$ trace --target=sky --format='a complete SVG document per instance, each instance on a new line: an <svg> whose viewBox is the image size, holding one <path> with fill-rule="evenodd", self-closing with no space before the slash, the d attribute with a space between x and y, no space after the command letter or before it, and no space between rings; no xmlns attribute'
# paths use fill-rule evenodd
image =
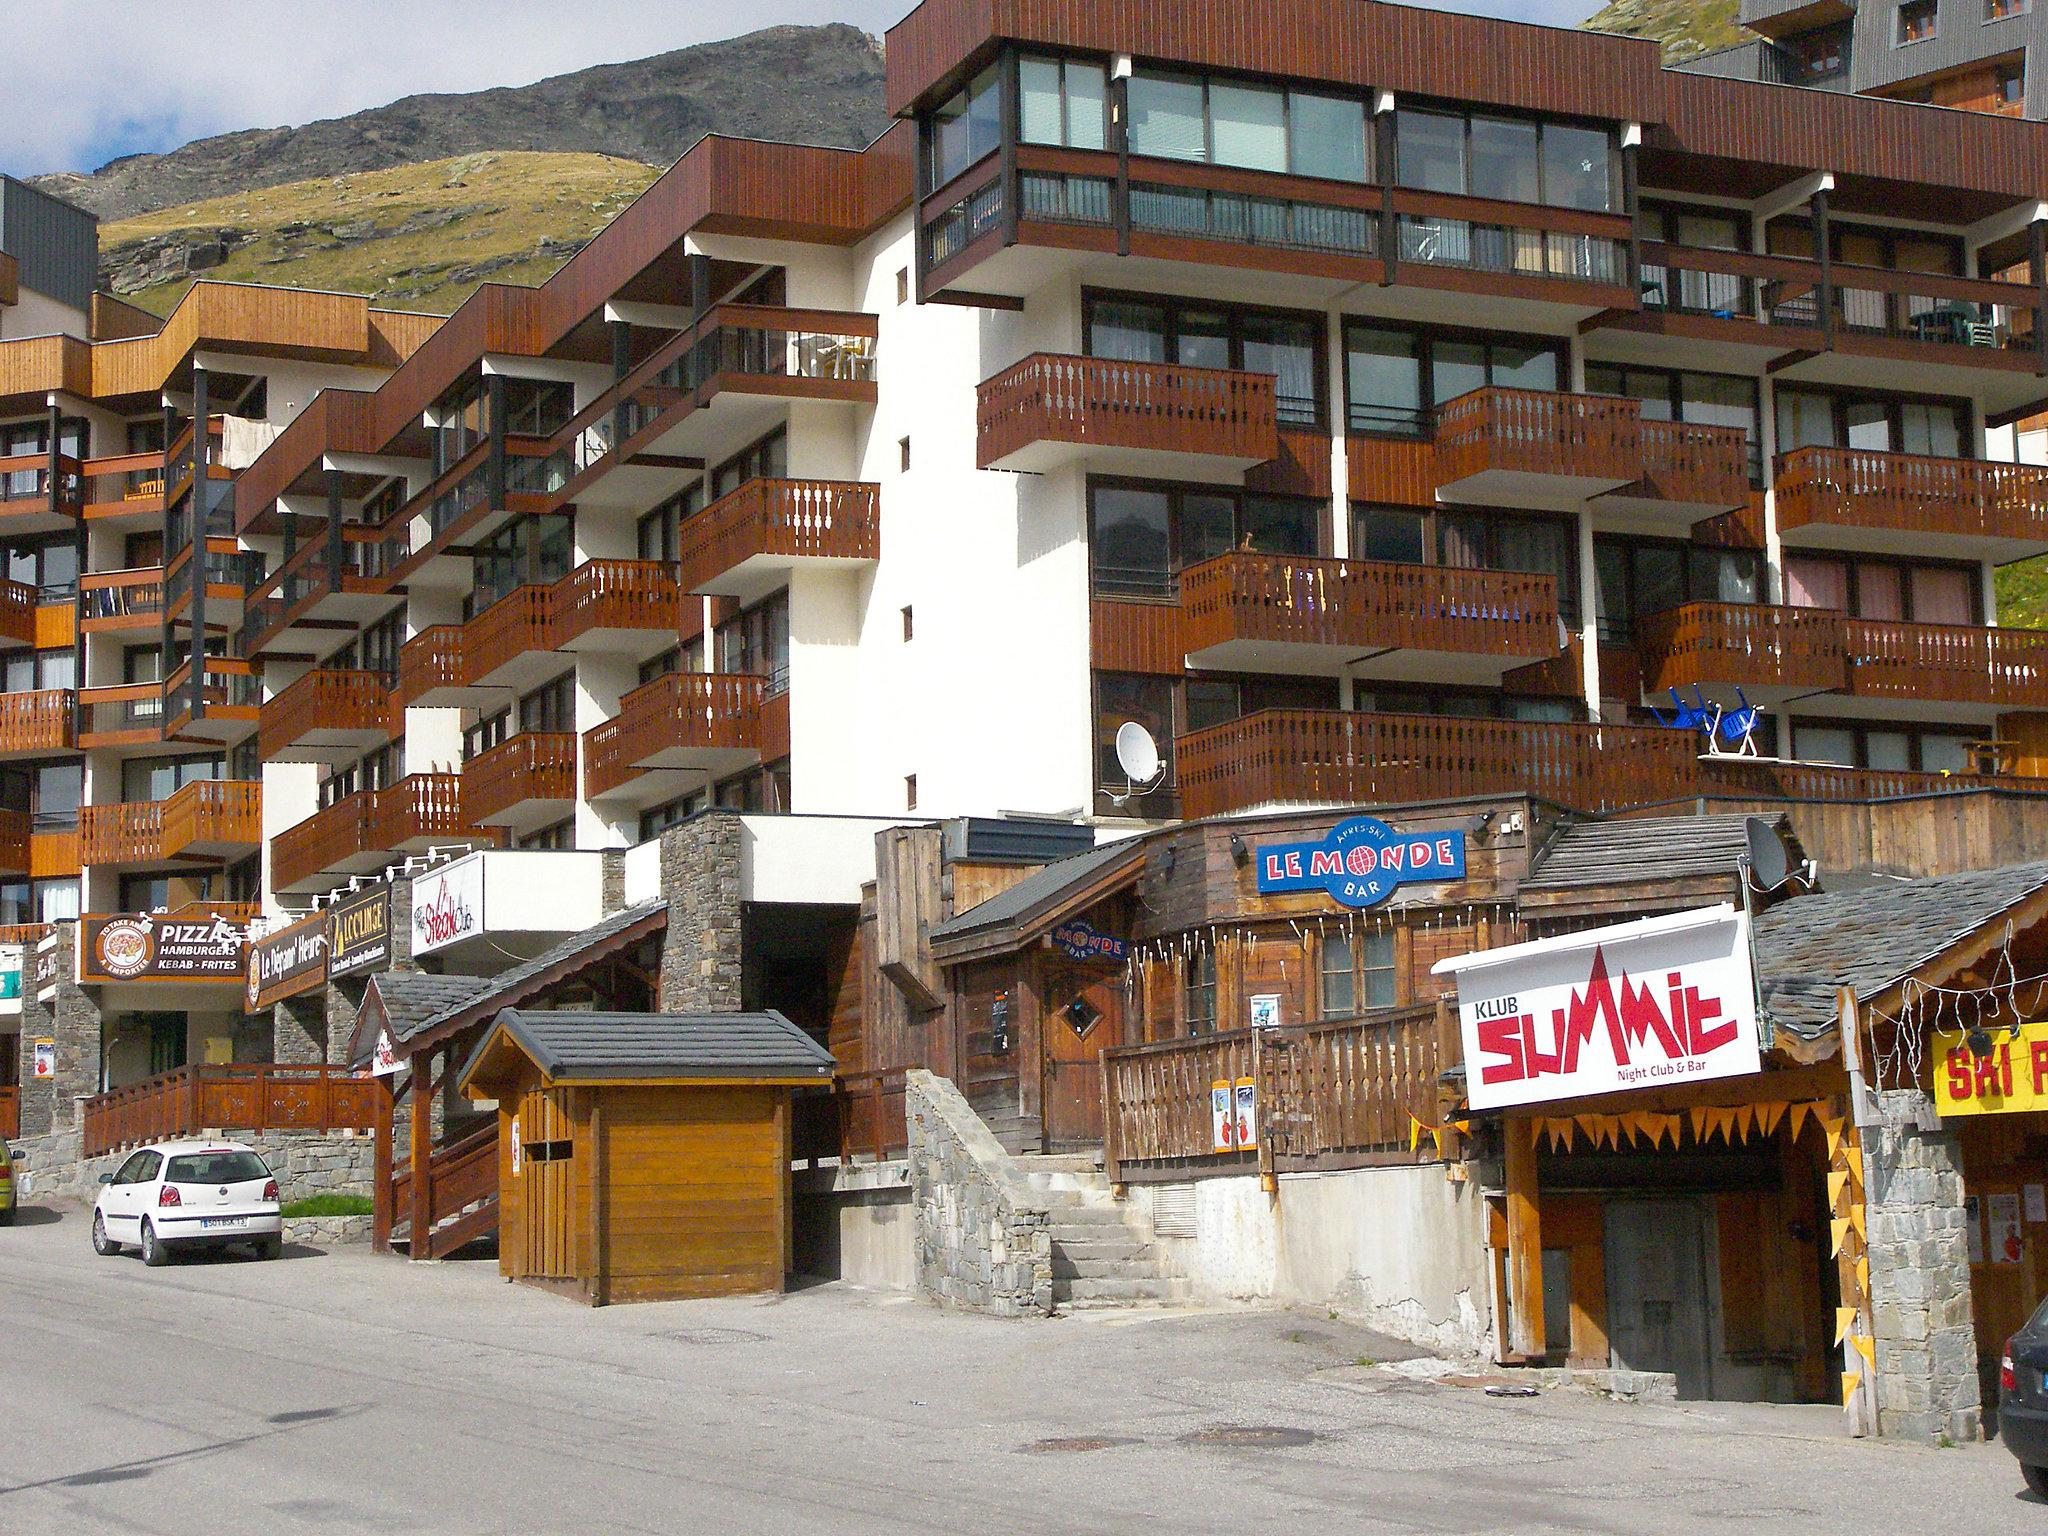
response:
<svg viewBox="0 0 2048 1536"><path fill-rule="evenodd" d="M634 59L775 24L845 21L879 34L910 8L910 0L6 0L9 36L36 39L37 68L14 75L15 89L0 93L0 171L21 175L60 170L88 171L128 153L166 150L200 137L244 128L294 125L350 113L421 92L458 92L520 84L598 64ZM1447 7L1570 26L1597 8L1600 0L1458 0Z"/></svg>

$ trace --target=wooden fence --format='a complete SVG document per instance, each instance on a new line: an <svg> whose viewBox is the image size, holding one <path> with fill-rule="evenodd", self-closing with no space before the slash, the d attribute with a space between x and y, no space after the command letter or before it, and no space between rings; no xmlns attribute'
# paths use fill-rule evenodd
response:
<svg viewBox="0 0 2048 1536"><path fill-rule="evenodd" d="M326 1132L343 1129L368 1130L375 1126L377 1084L334 1065L259 1064L185 1066L129 1086L94 1095L83 1102L82 1156L91 1157L153 1141L211 1130Z"/></svg>
<svg viewBox="0 0 2048 1536"><path fill-rule="evenodd" d="M1303 1171L1414 1162L1411 1115L1433 1125L1440 1121L1439 1078L1461 1059L1453 1018L1434 1004L1344 1020L1281 1028L1236 1030L1172 1041L1110 1049L1102 1055L1105 1170L1114 1183L1172 1181L1226 1173ZM1216 1085L1248 1082L1253 1085L1255 1137L1251 1147L1220 1146L1212 1100Z"/></svg>

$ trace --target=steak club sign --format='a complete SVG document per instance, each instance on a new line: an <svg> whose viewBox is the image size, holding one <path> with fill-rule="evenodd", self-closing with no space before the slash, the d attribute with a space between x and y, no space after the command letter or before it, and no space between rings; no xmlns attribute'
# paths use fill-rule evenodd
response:
<svg viewBox="0 0 2048 1536"><path fill-rule="evenodd" d="M1742 915L1724 905L1455 957L1433 968L1455 975L1466 1068L1468 1105L1477 1110L1745 1075L1761 1070L1747 927Z"/></svg>
<svg viewBox="0 0 2048 1536"><path fill-rule="evenodd" d="M1466 874L1464 832L1400 833L1375 817L1359 816L1340 822L1320 841L1264 845L1257 848L1257 889L1262 895L1322 890L1342 905L1359 909L1375 906L1387 900L1399 885L1414 882L1445 882L1462 880Z"/></svg>

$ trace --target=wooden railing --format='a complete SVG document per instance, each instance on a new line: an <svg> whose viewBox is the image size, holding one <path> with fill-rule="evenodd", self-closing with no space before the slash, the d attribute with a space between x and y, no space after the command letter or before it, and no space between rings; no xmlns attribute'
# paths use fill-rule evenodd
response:
<svg viewBox="0 0 2048 1536"><path fill-rule="evenodd" d="M1028 357L979 385L977 403L978 465L985 469L1036 443L1052 442L1211 455L1262 463L1278 454L1275 379L1273 375L1043 353Z"/></svg>
<svg viewBox="0 0 2048 1536"><path fill-rule="evenodd" d="M249 1132L367 1130L375 1126L376 1082L334 1065L250 1064L187 1066L82 1101L82 1156L95 1157L130 1146L212 1130Z"/></svg>
<svg viewBox="0 0 2048 1536"><path fill-rule="evenodd" d="M879 559L879 488L875 483L814 480L761 479L749 481L684 521L679 531L677 566L684 591L703 590L752 557L770 556L785 560L820 558L871 560Z"/></svg>
<svg viewBox="0 0 2048 1536"><path fill-rule="evenodd" d="M138 627L159 621L164 605L164 571L160 565L126 570L88 573L79 578L81 624L88 630Z"/></svg>
<svg viewBox="0 0 2048 1536"><path fill-rule="evenodd" d="M254 848L262 839L262 787L261 782L233 780L205 780L189 783L161 803L161 855L169 859L194 850L215 854L234 848Z"/></svg>
<svg viewBox="0 0 2048 1536"><path fill-rule="evenodd" d="M273 882L285 888L340 869L350 860L397 852L411 843L441 839L482 844L496 842L495 830L475 827L464 815L461 798L462 776L454 773L411 774L382 790L356 792L276 835L271 841Z"/></svg>
<svg viewBox="0 0 2048 1536"><path fill-rule="evenodd" d="M499 1205L497 1123L493 1115L484 1124L430 1154L427 1175L427 1233L423 1243L411 1230L413 1223L413 1171L409 1162L394 1168L388 1194L389 1208L380 1214L380 1225L387 1234L407 1233L415 1258L438 1258L497 1230Z"/></svg>
<svg viewBox="0 0 2048 1536"><path fill-rule="evenodd" d="M88 519L100 512L129 514L161 509L164 492L164 455L146 452L90 459L83 464L81 497Z"/></svg>
<svg viewBox="0 0 2048 1536"><path fill-rule="evenodd" d="M75 744L76 696L71 690L57 689L0 694L0 754L23 754L67 750Z"/></svg>
<svg viewBox="0 0 2048 1536"><path fill-rule="evenodd" d="M838 1135L837 1154L841 1163L849 1166L864 1157L873 1163L904 1155L908 1141L905 1102L905 1072L901 1069L841 1074L836 1080L834 1097Z"/></svg>
<svg viewBox="0 0 2048 1536"><path fill-rule="evenodd" d="M1817 525L2017 541L2048 546L2048 467L1809 445L1781 456L1775 485L1779 528L1786 533Z"/></svg>
<svg viewBox="0 0 2048 1536"><path fill-rule="evenodd" d="M346 861L371 850L370 825L376 792L364 790L345 797L271 838L272 881L278 888L288 888L340 867Z"/></svg>
<svg viewBox="0 0 2048 1536"><path fill-rule="evenodd" d="M584 788L587 796L611 793L638 776L646 761L666 752L676 759L673 766L689 766L679 755L694 752L759 752L763 741L762 720L768 679L752 674L677 672L660 677L623 696L616 716L584 733Z"/></svg>
<svg viewBox="0 0 2048 1536"><path fill-rule="evenodd" d="M34 646L37 642L36 627L40 593L34 585L11 581L0 581L0 644Z"/></svg>
<svg viewBox="0 0 2048 1536"><path fill-rule="evenodd" d="M461 688L468 682L464 667L463 625L442 624L424 628L400 649L398 681L391 699L393 709L402 710L438 688Z"/></svg>
<svg viewBox="0 0 2048 1536"><path fill-rule="evenodd" d="M308 672L260 706L258 741L260 753L265 760L281 760L279 755L319 735L337 733L348 739L392 733L391 686L383 673L320 667Z"/></svg>
<svg viewBox="0 0 2048 1536"><path fill-rule="evenodd" d="M1637 487L1617 493L1688 506L1732 509L1746 504L1750 495L1748 438L1742 428L1644 419L1640 421L1643 479Z"/></svg>
<svg viewBox="0 0 2048 1536"><path fill-rule="evenodd" d="M50 505L50 461L47 453L0 456L0 513L48 511ZM59 455L57 462L56 504L60 512L77 513L81 465L75 458Z"/></svg>
<svg viewBox="0 0 2048 1536"><path fill-rule="evenodd" d="M550 588L529 584L513 589L467 622L462 629L463 673L471 682L484 683L498 669L530 653L544 653L554 649L550 621Z"/></svg>
<svg viewBox="0 0 2048 1536"><path fill-rule="evenodd" d="M165 801L85 805L79 810L80 858L83 865L93 865L126 862L155 862L166 857L162 836Z"/></svg>
<svg viewBox="0 0 2048 1536"><path fill-rule="evenodd" d="M462 779L458 773L419 773L406 776L376 794L368 823L370 846L381 852L395 851L412 841L441 838L490 841L490 834L481 833L464 817L462 803Z"/></svg>
<svg viewBox="0 0 2048 1536"><path fill-rule="evenodd" d="M2027 708L2048 708L2048 631L1882 621L1846 618L1841 621L1848 670L1845 690L1860 698L1895 698Z"/></svg>
<svg viewBox="0 0 2048 1536"><path fill-rule="evenodd" d="M676 569L664 562L616 559L590 559L553 584L550 600L550 648L560 649L594 630L678 631L684 585L678 578Z"/></svg>
<svg viewBox="0 0 2048 1536"><path fill-rule="evenodd" d="M462 814L479 825L527 801L573 801L576 797L577 738L574 733L523 732L465 762L461 772Z"/></svg>
<svg viewBox="0 0 2048 1536"><path fill-rule="evenodd" d="M1487 386L1458 397L1437 407L1435 439L1440 482L1449 485L1492 471L1538 476L1628 482L1641 478L1645 468L1637 402L1613 397Z"/></svg>
<svg viewBox="0 0 2048 1536"><path fill-rule="evenodd" d="M1645 689L1654 694L1673 687L1741 685L1750 690L1769 689L1799 693L1840 691L1848 680L1841 615L1832 611L1775 605L1695 602L1637 621L1637 648L1643 664Z"/></svg>
<svg viewBox="0 0 2048 1536"><path fill-rule="evenodd" d="M1390 647L1528 659L1555 655L1561 643L1555 578L1548 575L1354 560L1301 559L1234 551L1185 569L1180 576L1183 645L1190 654L1235 640L1361 649Z"/></svg>
<svg viewBox="0 0 2048 1536"><path fill-rule="evenodd" d="M1114 1183L1240 1171L1254 1160L1261 1169L1280 1172L1414 1162L1411 1117L1438 1124L1440 1076L1461 1061L1453 1019L1432 1005L1300 1026L1239 1030L1147 1045L1112 1048L1102 1054L1105 1172ZM1218 1151L1211 1105L1214 1084L1254 1084L1254 1145Z"/></svg>

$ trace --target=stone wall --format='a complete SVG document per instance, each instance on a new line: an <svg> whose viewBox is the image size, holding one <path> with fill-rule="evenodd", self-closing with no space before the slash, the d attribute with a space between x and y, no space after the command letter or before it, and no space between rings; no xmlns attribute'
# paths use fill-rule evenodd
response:
<svg viewBox="0 0 2048 1536"><path fill-rule="evenodd" d="M669 908L661 958L659 1010L665 1012L729 1012L742 1008L742 824L737 812L711 809L691 817L663 834L660 851L662 889Z"/></svg>
<svg viewBox="0 0 2048 1536"><path fill-rule="evenodd" d="M1911 1090L1881 1095L1888 1125L1863 1129L1872 1322L1877 1352L1875 1375L1879 1433L1933 1442L1974 1440L1981 1435L1981 1399L1973 1321L1961 1151L1952 1132L1917 1129L1919 1123L1936 1124L1926 1094Z"/></svg>
<svg viewBox="0 0 2048 1536"><path fill-rule="evenodd" d="M279 1179L281 1201L288 1202L323 1193L371 1194L374 1138L366 1135L287 1133L247 1134L225 1129L224 1137L250 1146L260 1154ZM28 1175L19 1195L26 1203L41 1204L66 1201L89 1203L97 1197L99 1175L117 1170L132 1148L80 1161L80 1132L69 1129L45 1135L24 1138L12 1144L25 1155L15 1167Z"/></svg>
<svg viewBox="0 0 2048 1536"><path fill-rule="evenodd" d="M354 1243L366 1243L371 1240L374 1217L365 1215L286 1218L283 1235L286 1242L329 1246Z"/></svg>
<svg viewBox="0 0 2048 1536"><path fill-rule="evenodd" d="M18 1070L21 1134L34 1137L77 1125L77 1101L98 1091L101 1041L101 1016L96 1001L71 979L76 974L74 948L77 924L67 923L58 927L58 982L54 998L44 1003L35 997L32 982L35 954L33 945L26 950ZM33 1077L33 1045L38 1036L55 1039L57 1070L55 1078L38 1080Z"/></svg>
<svg viewBox="0 0 2048 1536"><path fill-rule="evenodd" d="M907 1073L906 1093L917 1290L940 1304L1007 1317L1050 1314L1054 1308L1049 1210L953 1084L921 1069Z"/></svg>
<svg viewBox="0 0 2048 1536"><path fill-rule="evenodd" d="M327 1059L329 1029L326 1004L327 987L323 987L285 999L274 1005L273 1042L274 1061L298 1065L320 1064Z"/></svg>

